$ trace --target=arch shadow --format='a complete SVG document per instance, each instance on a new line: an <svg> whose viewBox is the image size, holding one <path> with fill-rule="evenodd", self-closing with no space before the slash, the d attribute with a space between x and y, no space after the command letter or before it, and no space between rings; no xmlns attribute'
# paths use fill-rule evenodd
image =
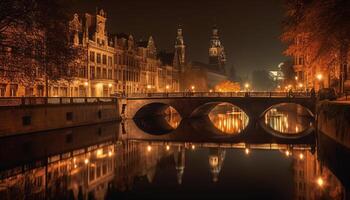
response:
<svg viewBox="0 0 350 200"><path fill-rule="evenodd" d="M172 108L182 117L178 111L176 109L169 105L164 103L154 102L156 103L150 103L141 107L135 114L133 117L133 119L147 118L152 117L156 117L163 116L167 113L165 113L166 109L170 107Z"/></svg>

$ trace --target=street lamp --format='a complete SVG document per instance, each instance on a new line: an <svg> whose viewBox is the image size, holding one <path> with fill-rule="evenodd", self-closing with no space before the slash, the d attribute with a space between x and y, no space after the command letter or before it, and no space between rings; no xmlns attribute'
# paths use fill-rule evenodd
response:
<svg viewBox="0 0 350 200"><path fill-rule="evenodd" d="M245 83L244 88L247 90L249 90L249 86L250 87L249 83Z"/></svg>
<svg viewBox="0 0 350 200"><path fill-rule="evenodd" d="M112 83L109 83L108 86L110 88L112 88Z"/></svg>
<svg viewBox="0 0 350 200"><path fill-rule="evenodd" d="M316 77L320 82L323 78L323 75L321 74L317 74Z"/></svg>
<svg viewBox="0 0 350 200"><path fill-rule="evenodd" d="M166 92L168 92L168 91L170 87L171 86L167 85L166 85L165 89L166 87Z"/></svg>
<svg viewBox="0 0 350 200"><path fill-rule="evenodd" d="M316 77L319 82L319 88L322 89L323 87L323 75L320 73L316 75Z"/></svg>
<svg viewBox="0 0 350 200"><path fill-rule="evenodd" d="M192 92L193 91L195 90L195 86L193 84L191 87Z"/></svg>
<svg viewBox="0 0 350 200"><path fill-rule="evenodd" d="M88 86L88 82L86 82L88 81L84 82L84 86L88 87L86 86Z"/></svg>

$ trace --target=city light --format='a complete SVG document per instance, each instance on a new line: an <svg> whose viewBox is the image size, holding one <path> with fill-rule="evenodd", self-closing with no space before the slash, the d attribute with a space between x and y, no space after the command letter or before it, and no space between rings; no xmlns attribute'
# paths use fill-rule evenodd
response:
<svg viewBox="0 0 350 200"><path fill-rule="evenodd" d="M88 82L86 82L88 81L84 82L84 86L88 86Z"/></svg>
<svg viewBox="0 0 350 200"><path fill-rule="evenodd" d="M304 156L301 152L299 155L299 159L302 160L304 159Z"/></svg>
<svg viewBox="0 0 350 200"><path fill-rule="evenodd" d="M195 149L195 145L191 144L193 145L191 147L193 151Z"/></svg>
<svg viewBox="0 0 350 200"><path fill-rule="evenodd" d="M109 157L112 156L112 151L109 151L108 154Z"/></svg>
<svg viewBox="0 0 350 200"><path fill-rule="evenodd" d="M153 87L151 85L147 85L147 89L151 89Z"/></svg>
<svg viewBox="0 0 350 200"><path fill-rule="evenodd" d="M295 80L298 80L298 76L295 76Z"/></svg>
<svg viewBox="0 0 350 200"><path fill-rule="evenodd" d="M245 89L248 89L250 87L249 83L245 83L245 86L244 84Z"/></svg>
<svg viewBox="0 0 350 200"><path fill-rule="evenodd" d="M250 152L249 148L245 148L245 154L247 154L247 156Z"/></svg>
<svg viewBox="0 0 350 200"><path fill-rule="evenodd" d="M191 87L192 90L195 90L195 86L193 84Z"/></svg>
<svg viewBox="0 0 350 200"><path fill-rule="evenodd" d="M85 164L88 164L89 163L89 159L86 158L84 161Z"/></svg>
<svg viewBox="0 0 350 200"><path fill-rule="evenodd" d="M166 85L166 86L167 91L170 87L169 85Z"/></svg>
<svg viewBox="0 0 350 200"><path fill-rule="evenodd" d="M211 93L214 91L211 89L208 91Z"/></svg>
<svg viewBox="0 0 350 200"><path fill-rule="evenodd" d="M324 185L324 179L323 181L322 177L319 177L317 180L317 184L320 188L321 187Z"/></svg>
<svg viewBox="0 0 350 200"><path fill-rule="evenodd" d="M149 152L153 149L152 148L149 144L147 147L147 151Z"/></svg>
<svg viewBox="0 0 350 200"><path fill-rule="evenodd" d="M298 88L300 88L304 87L303 86L302 82L301 84L300 82L298 86L300 87Z"/></svg>
<svg viewBox="0 0 350 200"><path fill-rule="evenodd" d="M316 78L320 81L323 79L323 75L321 74L317 74Z"/></svg>
<svg viewBox="0 0 350 200"><path fill-rule="evenodd" d="M110 84L109 82L108 87L111 88L112 86L111 82Z"/></svg>
<svg viewBox="0 0 350 200"><path fill-rule="evenodd" d="M288 158L291 154L289 150L286 150L285 153L285 154Z"/></svg>
<svg viewBox="0 0 350 200"><path fill-rule="evenodd" d="M169 151L170 150L170 146L168 145L166 145L166 150Z"/></svg>
<svg viewBox="0 0 350 200"><path fill-rule="evenodd" d="M96 156L99 157L101 156L103 152L102 149L98 149L96 152Z"/></svg>

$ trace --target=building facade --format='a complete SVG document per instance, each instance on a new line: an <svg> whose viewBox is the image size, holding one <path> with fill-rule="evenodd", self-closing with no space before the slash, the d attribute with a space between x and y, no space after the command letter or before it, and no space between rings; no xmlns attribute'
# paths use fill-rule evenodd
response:
<svg viewBox="0 0 350 200"><path fill-rule="evenodd" d="M58 80L48 80L48 96L53 97L107 97L116 94L122 94L173 91L179 91L179 80L178 69L173 68L173 63L162 63L158 56L155 43L152 37L145 41L141 40L137 43L132 35L123 33L117 34L108 33L106 24L107 20L107 13L101 9L94 14L86 13L82 15L74 14L73 19L69 22L70 34L70 41L75 47L80 49L79 59L77 60L78 66L75 67L76 74L68 80L62 78ZM0 97L42 96L46 96L45 74L41 72L37 72L36 79L28 84L23 84L23 79L16 80L10 78L12 72L2 65L0 65ZM2 61L6 61L7 57L1 56ZM20 77L18 73L14 76Z"/></svg>

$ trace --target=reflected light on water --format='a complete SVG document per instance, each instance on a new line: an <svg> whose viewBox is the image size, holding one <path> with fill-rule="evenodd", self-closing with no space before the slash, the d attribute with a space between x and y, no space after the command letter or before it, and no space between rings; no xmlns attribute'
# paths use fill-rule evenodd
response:
<svg viewBox="0 0 350 200"><path fill-rule="evenodd" d="M293 104L287 104L283 105L280 105L273 108L268 111L265 115L265 124L267 125L276 131L277 131L284 134L298 134L312 126L312 119L310 115L307 111L306 109L299 105Z"/></svg>
<svg viewBox="0 0 350 200"><path fill-rule="evenodd" d="M181 121L181 117L175 109L171 107L168 107L165 111L165 118L166 122L173 128L176 129L179 125Z"/></svg>
<svg viewBox="0 0 350 200"><path fill-rule="evenodd" d="M227 134L237 134L241 132L247 125L249 120L247 115L241 110L238 108L228 104L223 104L219 105L215 108L209 114L209 118L212 122L216 128L217 128L221 131Z"/></svg>

